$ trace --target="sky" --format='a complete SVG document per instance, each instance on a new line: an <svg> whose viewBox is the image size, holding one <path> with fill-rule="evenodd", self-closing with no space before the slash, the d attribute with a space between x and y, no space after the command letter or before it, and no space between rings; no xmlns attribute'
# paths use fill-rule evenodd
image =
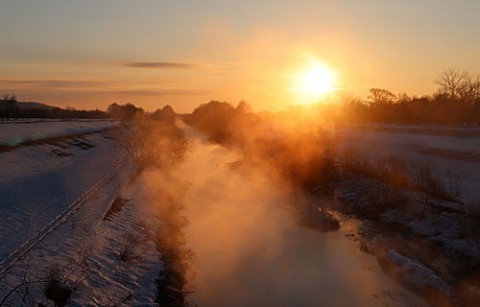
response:
<svg viewBox="0 0 480 307"><path fill-rule="evenodd" d="M161 0L14 0L0 0L0 94L14 93L19 100L43 102L64 107L68 106L81 109L106 108L110 104L131 102L150 111L168 104L180 112L188 112L200 104L213 100L227 101L235 105L243 99L255 110L278 110L296 101L289 91L292 75L312 57L325 63L336 72L338 85L337 95L365 97L371 87L384 88L396 94L402 92L412 95L432 94L437 88L433 81L446 69L453 68L467 71L474 75L480 74L480 1L476 0L361 0L273 0L254 1L206 0L165 1Z"/></svg>

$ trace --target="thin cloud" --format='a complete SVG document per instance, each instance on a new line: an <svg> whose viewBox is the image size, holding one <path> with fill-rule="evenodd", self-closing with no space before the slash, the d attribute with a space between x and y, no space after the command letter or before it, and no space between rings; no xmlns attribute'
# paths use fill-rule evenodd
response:
<svg viewBox="0 0 480 307"><path fill-rule="evenodd" d="M24 87L29 86L27 87L44 88L77 88L94 87L98 86L102 84L101 82L89 81L83 81L61 80L0 80L0 84L7 86L12 86L14 87L19 86Z"/></svg>
<svg viewBox="0 0 480 307"><path fill-rule="evenodd" d="M106 82L86 81L58 80L0 80L0 85L2 88L2 92L6 90L16 92L20 91L25 92L38 92L51 91L53 90L65 93L78 94L84 93L100 95L117 95L140 96L179 96L206 95L212 93L209 91L198 89L174 88L148 88L142 87L143 83L137 83L138 87L133 87L129 84L130 89L125 89L125 84L122 89L116 89L104 86L109 84Z"/></svg>
<svg viewBox="0 0 480 307"><path fill-rule="evenodd" d="M189 63L171 62L129 62L122 65L126 67L139 68L147 68L166 69L195 69L199 68L195 65Z"/></svg>
<svg viewBox="0 0 480 307"><path fill-rule="evenodd" d="M21 88L13 87L6 87L2 89L2 92L7 92L18 93L19 95L30 96L35 96L39 94L44 95L44 94L53 95L60 95L64 97L75 96L80 97L86 95L99 97L122 96L137 97L148 96L152 97L173 96L199 96L212 94L210 91L194 89L142 89L120 90L112 90L95 88L91 89L87 88L82 89L80 88L56 88L55 90L45 87L33 87L28 87Z"/></svg>
<svg viewBox="0 0 480 307"><path fill-rule="evenodd" d="M205 95L211 93L208 91L192 89L165 89L163 90L137 90L115 91L111 91L110 93L125 95L140 96L180 96L201 95Z"/></svg>

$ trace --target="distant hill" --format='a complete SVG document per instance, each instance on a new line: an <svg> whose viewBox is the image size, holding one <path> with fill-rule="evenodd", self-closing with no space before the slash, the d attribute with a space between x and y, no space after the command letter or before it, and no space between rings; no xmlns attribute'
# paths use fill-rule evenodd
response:
<svg viewBox="0 0 480 307"><path fill-rule="evenodd" d="M14 96L7 99L0 99L0 120L5 120L19 118L52 118L61 119L68 118L91 119L105 119L109 117L106 112L99 110L77 110L69 108L65 109L36 102L20 102L16 101Z"/></svg>
<svg viewBox="0 0 480 307"><path fill-rule="evenodd" d="M18 110L22 111L27 110L51 110L60 109L59 107L51 106L46 104L35 102L16 102L16 104L18 108Z"/></svg>

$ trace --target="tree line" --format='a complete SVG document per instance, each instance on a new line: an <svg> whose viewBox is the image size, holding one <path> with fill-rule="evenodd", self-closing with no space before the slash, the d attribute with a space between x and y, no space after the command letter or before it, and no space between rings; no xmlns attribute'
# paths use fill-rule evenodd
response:
<svg viewBox="0 0 480 307"><path fill-rule="evenodd" d="M386 89L376 88L370 89L370 94L366 100L352 99L344 102L341 120L345 122L363 122L406 124L466 125L480 125L480 76L475 77L464 71L450 69L443 72L435 82L438 86L438 90L432 95L427 95L419 97L411 97L404 93L396 95Z"/></svg>
<svg viewBox="0 0 480 307"><path fill-rule="evenodd" d="M106 112L99 110L79 110L69 107L65 109L41 104L39 103L19 102L14 94L5 94L0 97L0 120L16 119L23 118L39 118L60 119L65 118L88 119L104 119L108 118L108 114Z"/></svg>
<svg viewBox="0 0 480 307"><path fill-rule="evenodd" d="M480 125L480 75L473 76L463 70L449 69L441 73L434 82L438 85L438 90L431 95L417 96L412 97L403 92L397 95L386 89L378 88L371 88L369 96L365 99L346 99L340 103L341 110L336 109L331 116L335 120L347 123L377 123L455 125ZM43 107L20 107L23 103L18 102L15 95L7 94L0 96L0 120L11 118L63 118L104 119L108 118L123 120L131 120L138 116L142 116L148 113L131 103L120 104L112 103L106 111L96 110L78 110L71 108L65 109L43 105ZM148 115L155 119L173 118L176 114L173 109L168 105ZM212 103L224 113L231 113L230 107L218 102ZM194 115L202 114L213 106L207 107L203 105L193 111ZM222 123L229 126L225 121L226 116L215 117L215 122ZM242 103L238 107L245 108L246 104Z"/></svg>

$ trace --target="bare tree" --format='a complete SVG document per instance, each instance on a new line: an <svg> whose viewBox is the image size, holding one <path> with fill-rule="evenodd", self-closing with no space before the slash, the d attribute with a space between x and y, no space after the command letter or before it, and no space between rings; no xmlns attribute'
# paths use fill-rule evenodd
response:
<svg viewBox="0 0 480 307"><path fill-rule="evenodd" d="M367 97L371 102L371 103L376 105L383 104L389 104L393 103L396 98L396 96L391 92L385 89L376 88L372 88L369 90L371 94Z"/></svg>
<svg viewBox="0 0 480 307"><path fill-rule="evenodd" d="M473 80L471 85L472 89L472 95L473 101L474 103L479 102L480 102L480 75L476 75L478 76L474 79Z"/></svg>
<svg viewBox="0 0 480 307"><path fill-rule="evenodd" d="M436 85L440 85L439 92L447 94L450 99L456 100L460 98L460 94L462 85L465 81L469 77L467 72L454 69L448 69L441 73L440 77L434 81Z"/></svg>
<svg viewBox="0 0 480 307"><path fill-rule="evenodd" d="M397 95L397 102L400 103L407 103L412 101L412 99L407 93L403 92Z"/></svg>
<svg viewBox="0 0 480 307"><path fill-rule="evenodd" d="M478 101L480 97L480 79L478 75L477 75L476 79L471 76L467 74L463 81L460 84L458 89L458 93L459 99L463 102L469 103L472 104Z"/></svg>

